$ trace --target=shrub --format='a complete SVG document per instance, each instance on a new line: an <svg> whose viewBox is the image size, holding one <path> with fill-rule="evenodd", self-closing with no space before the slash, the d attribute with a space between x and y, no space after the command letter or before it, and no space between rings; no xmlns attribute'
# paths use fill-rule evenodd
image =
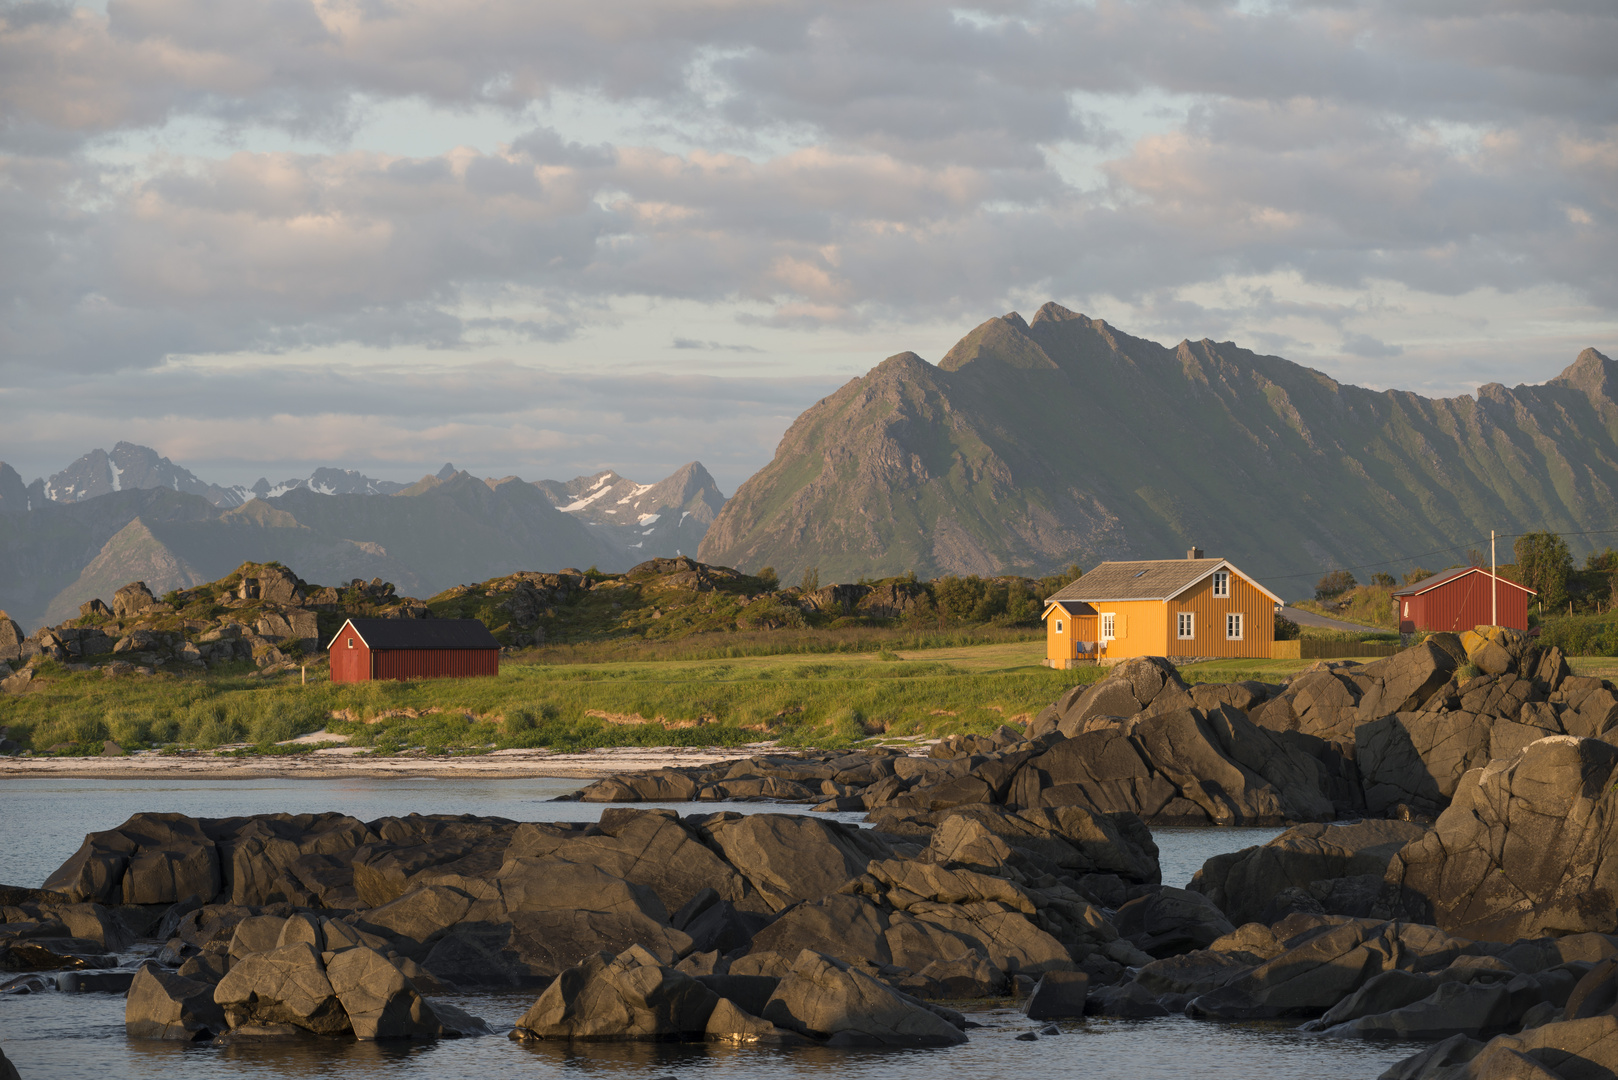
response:
<svg viewBox="0 0 1618 1080"><path fill-rule="evenodd" d="M1275 616L1274 639L1280 641L1299 640L1303 634L1299 625L1285 616L1279 614Z"/></svg>
<svg viewBox="0 0 1618 1080"><path fill-rule="evenodd" d="M1345 570L1330 571L1320 579L1315 588L1315 597L1317 601L1332 599L1357 586L1357 581L1349 571Z"/></svg>

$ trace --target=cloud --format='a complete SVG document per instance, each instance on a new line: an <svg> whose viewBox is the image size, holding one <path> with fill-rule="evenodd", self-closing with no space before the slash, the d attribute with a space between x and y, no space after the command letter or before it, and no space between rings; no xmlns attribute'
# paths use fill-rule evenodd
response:
<svg viewBox="0 0 1618 1080"><path fill-rule="evenodd" d="M1472 354L1563 339L1536 326L1526 298L1567 313L1590 343L1612 348L1618 326L1618 66L1618 9L1597 0L1234 4L1217 0L992 1L961 9L904 0L835 6L796 0L637 0L609 6L540 1L119 0L105 14L54 3L0 4L0 382L23 387L162 374L187 357L233 355L278 364L313 349L399 350L476 363L503 349L530 360L624 316L625 306L703 305L736 332L657 324L644 335L652 354L737 352L839 329L888 334L869 360L913 345L913 336L1045 297L1140 318L1139 332L1218 336L1319 361L1378 383L1437 379L1432 341L1464 331ZM510 129L504 143L404 151L378 143L365 126L377 105L492 117ZM194 417L221 415L198 398Z"/></svg>

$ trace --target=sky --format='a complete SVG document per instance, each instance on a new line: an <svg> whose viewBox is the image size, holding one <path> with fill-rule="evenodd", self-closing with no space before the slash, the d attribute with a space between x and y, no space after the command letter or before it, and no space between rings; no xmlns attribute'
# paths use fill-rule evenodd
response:
<svg viewBox="0 0 1618 1080"><path fill-rule="evenodd" d="M151 446L216 484L285 479L327 464L408 481L449 461L483 475L565 479L609 467L644 483L701 459L727 494L764 463L799 412L889 355L911 349L932 362L983 319L1053 301L1165 344L1206 337L1289 358L1351 383L1445 396L1551 378L1588 345L1618 357L1618 5L1609 0L1163 0L949 5L898 0L566 0L120 0L82 4L0 2L0 456L30 480L121 438Z"/></svg>

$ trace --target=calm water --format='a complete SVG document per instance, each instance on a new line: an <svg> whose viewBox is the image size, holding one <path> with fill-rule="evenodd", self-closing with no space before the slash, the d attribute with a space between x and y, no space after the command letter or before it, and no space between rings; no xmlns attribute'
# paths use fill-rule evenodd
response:
<svg viewBox="0 0 1618 1080"><path fill-rule="evenodd" d="M986 1027L972 1031L969 1045L945 1050L893 1052L780 1051L678 1046L606 1045L529 1047L503 1037L533 998L501 994L453 998L502 1033L492 1037L402 1047L329 1041L231 1048L201 1047L126 1039L121 996L43 994L0 997L0 1042L23 1079L164 1080L359 1078L381 1080L497 1080L508 1077L649 1079L660 1077L766 1080L904 1080L935 1076L941 1069L967 1080L1026 1080L1030 1076L1078 1080L1184 1080L1189 1067L1202 1078L1257 1080L1360 1080L1373 1077L1413 1049L1326 1041L1279 1025L1215 1025L1177 1017L1147 1022L1094 1021L1065 1023L1061 1035L1023 1043L1013 1037L1035 1026L1010 1009L981 1009L969 1015ZM199 816L337 810L365 819L410 813L477 813L523 820L595 820L601 805L547 801L578 786L573 780L328 780L142 781L0 780L0 883L35 886L77 848L86 832L113 827L138 810L173 811ZM1276 830L1167 829L1156 832L1166 883L1183 885L1208 856L1269 840ZM763 804L688 804L681 812L791 810Z"/></svg>

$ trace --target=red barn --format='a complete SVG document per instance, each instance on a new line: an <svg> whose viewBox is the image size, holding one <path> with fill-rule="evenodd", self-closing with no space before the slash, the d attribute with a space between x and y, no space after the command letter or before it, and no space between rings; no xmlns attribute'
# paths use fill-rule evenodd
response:
<svg viewBox="0 0 1618 1080"><path fill-rule="evenodd" d="M498 674L499 643L482 622L475 619L400 619L350 618L328 645L332 682L352 682L388 679L489 676Z"/></svg>
<svg viewBox="0 0 1618 1080"><path fill-rule="evenodd" d="M1491 573L1476 566L1442 572L1393 592L1401 633L1449 631L1458 633L1482 625L1498 625L1524 631L1528 630L1528 606L1535 591L1497 575L1493 577L1494 594L1491 598Z"/></svg>

